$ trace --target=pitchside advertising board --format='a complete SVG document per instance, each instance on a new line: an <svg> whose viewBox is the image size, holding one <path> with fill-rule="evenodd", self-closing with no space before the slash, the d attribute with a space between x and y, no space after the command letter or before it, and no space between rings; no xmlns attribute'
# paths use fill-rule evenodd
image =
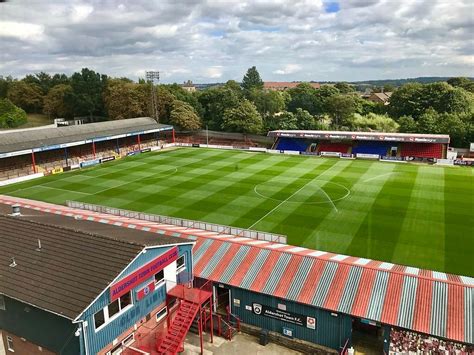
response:
<svg viewBox="0 0 474 355"><path fill-rule="evenodd" d="M275 308L260 304L256 303L252 303L252 312L256 315L263 316L271 318L276 319L289 323L304 327L311 329L316 329L316 318L302 315Z"/></svg>
<svg viewBox="0 0 474 355"><path fill-rule="evenodd" d="M163 269L174 261L176 261L178 256L178 247L173 247L172 249L162 254L124 278L111 285L110 290L110 300L113 301L117 299L145 281L151 278L155 274ZM154 286L151 286L151 282L137 292L137 299L140 299L144 297L154 290Z"/></svg>

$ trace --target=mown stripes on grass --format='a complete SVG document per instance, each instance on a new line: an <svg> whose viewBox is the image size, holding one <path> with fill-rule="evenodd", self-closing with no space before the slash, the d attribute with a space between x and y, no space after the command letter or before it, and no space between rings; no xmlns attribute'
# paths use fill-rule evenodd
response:
<svg viewBox="0 0 474 355"><path fill-rule="evenodd" d="M474 253L474 191L472 169L463 167L455 168L332 159L298 156L283 156L248 152L201 149L179 149L171 151L145 154L123 159L92 168L61 174L0 188L0 193L58 203L71 199L128 209L244 227L248 227L288 235L289 243L333 252L365 257L430 269L474 276L474 269L471 258ZM255 186L260 186L262 194L255 193Z"/></svg>

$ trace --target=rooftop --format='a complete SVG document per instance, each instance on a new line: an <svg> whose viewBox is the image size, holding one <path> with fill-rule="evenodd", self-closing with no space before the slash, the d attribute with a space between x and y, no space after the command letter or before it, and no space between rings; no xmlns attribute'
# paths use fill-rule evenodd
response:
<svg viewBox="0 0 474 355"><path fill-rule="evenodd" d="M0 252L0 293L47 311L72 319L79 315L125 268L144 248L164 245L185 244L190 242L181 238L160 236L156 234L88 221L75 219L30 209L24 209L21 217L12 217L5 214L11 211L11 207L0 203L0 237L2 241ZM17 266L10 267L13 257ZM38 239L41 244L40 250Z"/></svg>
<svg viewBox="0 0 474 355"><path fill-rule="evenodd" d="M94 139L103 139L119 135L150 131L167 130L172 129L172 126L159 124L153 119L149 117L136 118L120 120L100 122L87 124L51 128L51 127L32 130L27 130L2 133L0 143L0 153L4 153L46 147Z"/></svg>

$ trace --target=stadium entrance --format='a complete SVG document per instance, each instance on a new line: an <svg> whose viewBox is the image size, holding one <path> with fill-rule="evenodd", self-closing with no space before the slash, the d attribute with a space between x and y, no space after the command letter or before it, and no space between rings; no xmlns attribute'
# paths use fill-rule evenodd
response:
<svg viewBox="0 0 474 355"><path fill-rule="evenodd" d="M224 284L219 284L214 286L214 297L215 301L214 308L214 312L222 314L227 314L227 310L230 309L230 298L231 296L229 287L228 289Z"/></svg>
<svg viewBox="0 0 474 355"><path fill-rule="evenodd" d="M379 323L359 318L354 318L352 324L352 345L355 350L356 348L356 354L376 355L384 353L384 342L383 327Z"/></svg>

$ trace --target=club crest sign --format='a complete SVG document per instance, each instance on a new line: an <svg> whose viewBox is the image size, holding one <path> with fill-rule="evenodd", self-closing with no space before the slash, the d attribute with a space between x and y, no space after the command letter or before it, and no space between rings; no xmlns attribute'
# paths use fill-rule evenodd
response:
<svg viewBox="0 0 474 355"><path fill-rule="evenodd" d="M255 303L253 303L253 312L257 315L261 315L262 311L262 305Z"/></svg>

